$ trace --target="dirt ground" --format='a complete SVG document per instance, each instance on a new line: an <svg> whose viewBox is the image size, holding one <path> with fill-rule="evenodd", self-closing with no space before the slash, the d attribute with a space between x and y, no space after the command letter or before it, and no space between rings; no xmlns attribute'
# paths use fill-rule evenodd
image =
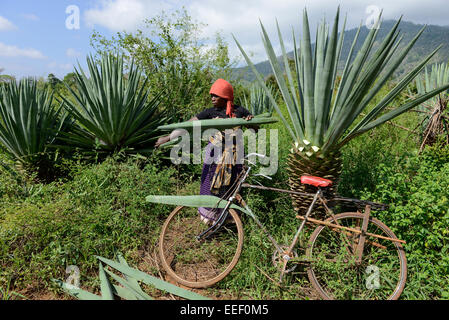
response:
<svg viewBox="0 0 449 320"><path fill-rule="evenodd" d="M144 251L142 250L137 253L138 257L141 262L136 266L138 270L157 276L161 279L180 287L210 298L217 300L229 300L250 299L250 297L237 297L225 292L220 292L219 290L213 291L212 296L210 290L204 289L195 289L189 288L177 283L163 270L157 250L156 248L152 251ZM65 293L61 290L50 290L46 287L45 288L38 284L34 285L30 285L23 289L11 289L11 292L17 293L22 296L11 295L8 300L21 300L25 298L27 300L76 300L75 298ZM183 299L168 293L143 285L141 286L156 300L178 300ZM304 296L311 300L319 299L319 297L312 288L304 288ZM87 288L82 288L88 291L91 291Z"/></svg>

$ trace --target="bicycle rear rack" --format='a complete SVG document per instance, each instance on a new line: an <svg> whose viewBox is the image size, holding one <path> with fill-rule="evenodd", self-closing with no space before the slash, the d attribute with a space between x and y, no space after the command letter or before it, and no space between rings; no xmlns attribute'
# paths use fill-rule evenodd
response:
<svg viewBox="0 0 449 320"><path fill-rule="evenodd" d="M351 198L341 197L335 197L330 199L327 199L327 201L332 202L332 201L341 202L346 202L355 203L357 207L363 208L367 205L370 205L373 210L383 211L388 209L389 205L385 204ZM298 195L314 197L315 193L307 193L289 190L270 187L261 186L249 184L244 182L241 187L248 188L252 188L264 190L280 192Z"/></svg>

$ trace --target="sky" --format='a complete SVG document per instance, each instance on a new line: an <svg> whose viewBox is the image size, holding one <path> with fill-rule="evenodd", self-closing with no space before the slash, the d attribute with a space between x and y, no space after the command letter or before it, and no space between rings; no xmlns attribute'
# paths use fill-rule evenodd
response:
<svg viewBox="0 0 449 320"><path fill-rule="evenodd" d="M61 78L79 64L84 68L87 55L94 52L90 44L90 38L94 29L108 38L120 31L134 32L143 26L143 20L160 14L162 10L169 13L184 6L191 17L196 21L206 24L201 36L213 42L214 36L218 31L228 44L232 58L243 61L241 54L232 38L232 33L242 45L245 51L251 53L251 58L254 63L266 60L267 58L260 35L261 29L259 21L263 23L273 42L277 44L276 18L279 24L287 49L292 49L291 33L292 27L298 35L301 30L303 9L307 8L311 29L314 29L320 20L332 21L338 6L343 16L347 16L346 29L357 27L362 23L368 26L382 9L382 19L397 19L402 15L404 20L416 23L449 26L449 11L448 0L316 0L181 0L175 1L136 0L0 0L0 67L4 73L20 78L29 76L46 78L50 72ZM275 48L280 53L279 46L275 44Z"/></svg>

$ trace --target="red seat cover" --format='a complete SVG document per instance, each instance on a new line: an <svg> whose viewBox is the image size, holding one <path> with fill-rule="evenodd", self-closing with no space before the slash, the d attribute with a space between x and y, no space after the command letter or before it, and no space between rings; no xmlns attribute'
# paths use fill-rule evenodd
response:
<svg viewBox="0 0 449 320"><path fill-rule="evenodd" d="M316 187L327 187L331 185L332 183L332 181L330 180L314 176L301 176L301 183L304 184L312 185Z"/></svg>

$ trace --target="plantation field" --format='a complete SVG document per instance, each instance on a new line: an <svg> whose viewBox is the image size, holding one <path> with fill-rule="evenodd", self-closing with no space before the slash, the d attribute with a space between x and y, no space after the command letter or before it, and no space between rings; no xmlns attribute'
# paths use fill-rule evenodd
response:
<svg viewBox="0 0 449 320"><path fill-rule="evenodd" d="M117 34L117 38L108 39L95 32L90 39L97 55L88 57L86 71L76 68L61 81L52 75L45 79L0 79L0 298L5 300L26 299L73 299L53 281L70 279L69 269L79 269L80 288L98 295L105 293L104 272L97 258L115 259L120 252L130 266L156 278L175 284L162 267L158 255L158 240L162 225L174 207L144 201L148 195L199 195L202 164L176 164L170 160L170 149L159 145L167 133L160 130L160 126L187 121L211 104L210 85L218 78L231 78L233 63L228 54L228 46L218 34L215 47L206 48L197 36L199 26L184 12L171 20L163 14L145 22L158 41L142 32ZM245 107L259 120L268 113L280 121L265 121L260 128L277 133L278 156L277 171L272 173L272 180L251 176L249 183L262 182L265 186L302 191L306 188L300 181L301 175L317 175L335 180L328 191L342 196L388 204L388 210L370 213L386 224L405 244L408 271L406 284L400 300L449 299L449 190L448 70L446 65L418 81L414 81L437 51L424 57L401 79L393 78L394 73L424 29L422 29L397 53L399 34L397 22L380 42L373 27L340 74L338 64L344 39L338 31L339 10L335 16L332 33L326 24L319 25L313 55L306 10L303 25L304 36L294 58L289 60L282 43L284 72L280 67L267 33L261 26L267 53L276 75L249 84L241 79L233 80L235 103ZM302 300L320 299L307 279L307 267L302 263L278 285L279 272L272 262L274 247L251 218L242 213L245 238L241 259L230 274L211 288L192 291L213 299ZM303 212L311 200L277 193L243 189L243 197L279 244L290 243L300 222L295 215ZM173 299L177 297L140 282L144 292L140 294L158 299ZM297 253L303 258L313 227L300 235ZM208 119L224 129L235 119ZM249 66L251 61L235 38Z"/></svg>
<svg viewBox="0 0 449 320"><path fill-rule="evenodd" d="M157 240L162 223L173 207L145 203L145 197L152 194L183 195L199 193L200 165L176 166L154 159L146 161L132 158L127 160L111 157L100 163L85 163L73 160L63 164L65 177L47 184L21 181L2 169L0 189L0 241L1 285L3 298L18 299L13 293L19 293L29 299L69 299L67 295L52 283L51 278L64 280L69 276L64 271L69 264L79 266L81 274L81 287L95 293L99 291L98 264L95 255L112 258L117 250L121 251L130 265L155 276L164 278L164 272L157 261ZM340 190L341 194L390 204L389 211L372 213L391 227L398 237L407 241L405 248L409 267L408 281L401 299L448 299L448 271L449 260L447 234L449 227L448 191L449 181L449 149L428 148L422 155L417 156L417 144L408 132L387 124L368 135L359 137L344 149L344 166ZM304 270L298 269L288 280L288 284L281 288L270 279L276 279L277 274L271 263L272 246L249 218L243 217L246 238L241 259L231 274L213 288L199 291L204 295L220 299L316 299L317 295L311 289ZM262 221L281 243L289 241L298 223L289 198L273 199L273 193L252 191L247 197L250 206L256 208ZM278 187L285 187L286 175L284 161L288 151L285 147L280 150L279 170L271 184ZM410 125L416 120L410 115L404 115L397 122L403 125ZM147 288L150 295L162 298L171 298L163 293ZM281 142L286 134L280 124L269 125L279 129Z"/></svg>

